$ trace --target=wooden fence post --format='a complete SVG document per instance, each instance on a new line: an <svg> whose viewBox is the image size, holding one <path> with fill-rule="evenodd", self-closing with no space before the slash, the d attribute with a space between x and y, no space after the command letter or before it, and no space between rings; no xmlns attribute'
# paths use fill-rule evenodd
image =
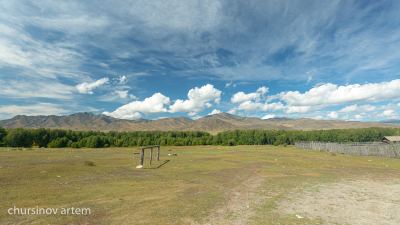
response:
<svg viewBox="0 0 400 225"><path fill-rule="evenodd" d="M159 161L160 147L159 145L157 148L157 161Z"/></svg>
<svg viewBox="0 0 400 225"><path fill-rule="evenodd" d="M151 148L150 154L150 158L149 165L151 165L152 160L152 156L153 148Z"/></svg>
<svg viewBox="0 0 400 225"><path fill-rule="evenodd" d="M144 152L144 148L141 149L140 161L139 165L143 166Z"/></svg>

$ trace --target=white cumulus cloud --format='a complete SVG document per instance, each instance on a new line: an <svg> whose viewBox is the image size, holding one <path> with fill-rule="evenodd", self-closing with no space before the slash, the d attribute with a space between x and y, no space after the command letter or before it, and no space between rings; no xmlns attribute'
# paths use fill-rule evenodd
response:
<svg viewBox="0 0 400 225"><path fill-rule="evenodd" d="M262 106L263 106L263 103L248 101L244 101L246 102L243 102L237 107L232 110L243 110L247 113L252 113L256 111Z"/></svg>
<svg viewBox="0 0 400 225"><path fill-rule="evenodd" d="M264 86L259 88L258 88L256 92L261 93L263 95L268 92L269 92L269 88L268 88Z"/></svg>
<svg viewBox="0 0 400 225"><path fill-rule="evenodd" d="M275 114L266 114L265 116L260 119L266 120L267 119L275 118Z"/></svg>
<svg viewBox="0 0 400 225"><path fill-rule="evenodd" d="M254 102L249 100L249 101L242 102L239 106L231 109L232 110L243 110L247 113L252 113L258 111L276 111L284 109L286 107L280 102L269 103Z"/></svg>
<svg viewBox="0 0 400 225"><path fill-rule="evenodd" d="M93 94L93 89L98 87L104 84L108 83L109 79L108 77L104 77L106 78L102 78L92 83L89 83L85 82L77 85L76 88L77 89L79 93L86 94Z"/></svg>
<svg viewBox="0 0 400 225"><path fill-rule="evenodd" d="M124 98L124 99L128 97L128 90L122 91L117 91L119 90L115 91L115 93L119 95L120 98Z"/></svg>
<svg viewBox="0 0 400 225"><path fill-rule="evenodd" d="M317 116L312 117L312 119L320 120L324 119L324 117L319 115Z"/></svg>
<svg viewBox="0 0 400 225"><path fill-rule="evenodd" d="M236 110L234 109L232 109L227 112L230 114L235 114L236 112Z"/></svg>
<svg viewBox="0 0 400 225"><path fill-rule="evenodd" d="M202 86L201 88L195 87L197 88L191 89L188 93L188 100L176 100L173 105L170 106L170 108L169 112L173 113L178 112L194 112L198 113L203 111L206 107L210 107L211 102L210 104L209 102L214 101L218 105L221 99L221 91L215 88L210 84L206 84L208 85Z"/></svg>
<svg viewBox="0 0 400 225"><path fill-rule="evenodd" d="M357 121L361 121L363 118L363 116L359 115L355 115L355 120Z"/></svg>
<svg viewBox="0 0 400 225"><path fill-rule="evenodd" d="M215 109L210 113L207 115L214 115L222 113L220 110Z"/></svg>
<svg viewBox="0 0 400 225"><path fill-rule="evenodd" d="M306 113L312 111L321 109L323 107L319 107L303 106L287 106L286 109L286 113Z"/></svg>
<svg viewBox="0 0 400 225"><path fill-rule="evenodd" d="M251 100L255 100L259 99L260 95L260 93L252 93L246 94L243 92L239 92L235 94L234 94L232 98L231 97L231 102L234 103L239 103Z"/></svg>
<svg viewBox="0 0 400 225"><path fill-rule="evenodd" d="M146 100L140 101L135 101L120 107L113 112L103 112L103 114L117 118L126 119L133 119L140 118L140 113L149 114L155 114L160 113L167 112L167 110L164 105L168 105L170 103L170 99L160 93L156 93L151 97L144 99Z"/></svg>
<svg viewBox="0 0 400 225"><path fill-rule="evenodd" d="M188 116L194 116L198 114L195 112L190 112L189 111Z"/></svg>
<svg viewBox="0 0 400 225"><path fill-rule="evenodd" d="M316 86L304 93L300 93L299 91L294 91L282 92L276 95L268 96L267 101L271 101L275 99L279 99L282 101L286 102L287 109L286 113L294 113L299 112L304 113L325 108L331 106L346 104L380 102L380 101L395 100L400 100L400 79L397 79L390 82L374 83L367 83L362 85L358 84L339 86L335 84L329 83ZM344 108L342 112L354 109L354 105L349 107ZM372 110L372 107L366 107L367 109Z"/></svg>
<svg viewBox="0 0 400 225"><path fill-rule="evenodd" d="M363 118L365 118L361 115L355 115L354 117L348 120L349 121L362 121Z"/></svg>
<svg viewBox="0 0 400 225"><path fill-rule="evenodd" d="M333 119L337 119L338 117L338 113L333 111L327 115L328 118Z"/></svg>
<svg viewBox="0 0 400 225"><path fill-rule="evenodd" d="M256 92L252 93L246 94L243 92L239 92L233 95L232 99L231 97L231 102L234 103L240 103L251 100L255 100L257 103L260 99L261 95L263 95L269 91L269 88L268 88L264 86L259 88L258 88Z"/></svg>
<svg viewBox="0 0 400 225"><path fill-rule="evenodd" d="M281 102L275 102L273 103L267 103L263 104L260 108L260 111L277 111L282 110L286 108Z"/></svg>
<svg viewBox="0 0 400 225"><path fill-rule="evenodd" d="M363 111L367 112L370 112L376 110L376 107L374 106L372 106L368 104L366 105L359 106L359 109L360 107Z"/></svg>
<svg viewBox="0 0 400 225"><path fill-rule="evenodd" d="M386 110L384 111L383 111L382 115L389 117L387 116L394 116L396 114L394 110Z"/></svg>
<svg viewBox="0 0 400 225"><path fill-rule="evenodd" d="M338 111L342 113L355 112L357 109L357 104L349 106L347 106L344 108L340 110Z"/></svg>
<svg viewBox="0 0 400 225"><path fill-rule="evenodd" d="M196 120L202 118L204 116L195 115L197 116L191 117L192 120Z"/></svg>
<svg viewBox="0 0 400 225"><path fill-rule="evenodd" d="M130 93L129 98L134 99L138 99L135 95L131 94Z"/></svg>
<svg viewBox="0 0 400 225"><path fill-rule="evenodd" d="M247 94L240 92L236 93L231 99L231 103L240 103L240 105L230 110L242 110L249 114L258 111L272 111L281 110L288 114L295 113L308 113L314 111L321 110L328 107L349 104L354 104L345 107L338 111L340 113L363 112L370 112L376 110L376 106L372 106L368 104L359 106L359 104L386 101L390 100L395 101L400 99L400 78L389 82L357 84L340 86L330 83L317 85L304 93L297 91L292 91L282 92L275 95L267 96L265 104L260 102L261 94L267 92L269 88L261 87L256 92ZM338 119L337 112L329 114L328 119ZM279 102L268 103L278 99ZM389 104L385 109L391 109Z"/></svg>
<svg viewBox="0 0 400 225"><path fill-rule="evenodd" d="M115 80L114 83L122 84L126 84L127 82L126 76L120 76L117 78L112 79Z"/></svg>

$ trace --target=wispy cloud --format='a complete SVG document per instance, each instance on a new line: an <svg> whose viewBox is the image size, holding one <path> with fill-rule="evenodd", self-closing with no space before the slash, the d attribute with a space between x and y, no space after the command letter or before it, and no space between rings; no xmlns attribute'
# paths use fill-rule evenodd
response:
<svg viewBox="0 0 400 225"><path fill-rule="evenodd" d="M112 79L115 80L114 83L121 84L126 84L127 83L127 79L126 76L120 76L117 78Z"/></svg>
<svg viewBox="0 0 400 225"><path fill-rule="evenodd" d="M20 80L12 79L8 78L4 80L0 78L0 95L1 95L7 98L16 99L42 98L61 99L72 99L75 91L75 87L64 84L56 80L50 79L45 79L39 78L31 80Z"/></svg>
<svg viewBox="0 0 400 225"><path fill-rule="evenodd" d="M27 104L33 99L43 98L47 100L74 99L83 107L88 99L134 98L143 94L149 96L159 91L151 88L160 76L175 80L188 79L205 81L200 86L209 83L229 87L252 85L267 86L273 82L275 86L272 95L280 93L276 98L277 102L262 103L258 101L247 87L236 92L249 93L238 101L234 110L250 112L261 110L282 110L286 113L311 113L333 105L350 104L367 104L387 100L392 101L397 100L391 94L395 88L380 89L387 97L373 90L376 95L367 97L361 87L376 87L365 85L365 81L376 84L397 79L400 75L400 42L399 15L400 1L368 2L362 5L357 1L268 1L256 0L250 4L244 0L145 1L119 1L111 4L101 1L97 4L84 1L17 1L0 2L0 85L0 97L12 101L17 98ZM178 112L200 112L212 103L204 102L200 107L188 106L190 99L173 102L170 110ZM94 91L101 84L93 82L105 77L115 86L102 86L109 96L104 98ZM324 83L318 87L294 90L293 87L313 83ZM351 94L335 98L326 95L339 93L342 86ZM144 78L136 81L137 87L133 92L131 88L135 77ZM361 99L355 95L355 89L363 91ZM375 111L371 107L367 110L358 105L356 110ZM360 84L360 88L354 87L345 83ZM314 91L325 92L314 96ZM194 111L182 110L183 106ZM78 93L87 93L84 98ZM221 95L218 101L225 101Z"/></svg>
<svg viewBox="0 0 400 225"><path fill-rule="evenodd" d="M77 85L76 88L77 89L79 93L86 94L93 94L93 92L92 90L105 84L108 83L109 79L109 78L105 77L107 78L102 78L94 82L90 83L85 82ZM118 94L120 94L119 92ZM125 97L126 99L126 96Z"/></svg>
<svg viewBox="0 0 400 225"><path fill-rule="evenodd" d="M58 115L70 112L69 110L66 110L60 107L61 106L57 104L47 103L37 103L39 104L31 105L27 105L23 106L13 105L0 106L0 119L8 119L16 115L26 115L30 116L45 115Z"/></svg>
<svg viewBox="0 0 400 225"><path fill-rule="evenodd" d="M137 68L147 68L146 64L172 72L194 76L217 76L221 79L232 81L237 80L304 80L308 82L315 78L307 72L318 70L322 78L331 72L341 73L345 72L354 76L362 73L366 76L373 76L373 70L378 69L397 71L396 63L400 60L400 34L398 29L393 29L398 13L399 4L381 2L360 7L356 2L350 1L309 2L261 1L249 5L242 1L224 1L195 1L189 2L173 1L163 2L145 1L129 2L121 1L110 7L105 4L91 5L85 2L33 2L26 4L17 1L12 3L2 3L1 27L7 37L3 38L0 57L4 64L34 69L37 73L45 64L47 68L61 69L70 74L79 74L80 67L91 59L98 65L111 67L117 58L129 58ZM99 57L93 58L96 51L101 51L105 56L102 62ZM384 10L385 13L371 13Z"/></svg>

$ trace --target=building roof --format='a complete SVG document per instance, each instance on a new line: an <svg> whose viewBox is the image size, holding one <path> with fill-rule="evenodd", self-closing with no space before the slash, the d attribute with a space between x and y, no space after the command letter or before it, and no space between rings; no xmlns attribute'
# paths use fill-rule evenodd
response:
<svg viewBox="0 0 400 225"><path fill-rule="evenodd" d="M386 139L392 142L400 142L400 136L385 136L382 140Z"/></svg>

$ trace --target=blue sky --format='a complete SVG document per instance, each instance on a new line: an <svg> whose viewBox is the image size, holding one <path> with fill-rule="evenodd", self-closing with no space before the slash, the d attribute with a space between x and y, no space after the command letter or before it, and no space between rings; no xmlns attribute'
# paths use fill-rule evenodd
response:
<svg viewBox="0 0 400 225"><path fill-rule="evenodd" d="M394 1L223 1L151 1L0 1L0 119L9 119L16 115L64 115L79 112L91 112L126 119L174 117L183 116L195 119L206 115L227 112L237 115L264 118L278 117L352 120L353 121L372 121L399 118L400 98L400 1Z"/></svg>

